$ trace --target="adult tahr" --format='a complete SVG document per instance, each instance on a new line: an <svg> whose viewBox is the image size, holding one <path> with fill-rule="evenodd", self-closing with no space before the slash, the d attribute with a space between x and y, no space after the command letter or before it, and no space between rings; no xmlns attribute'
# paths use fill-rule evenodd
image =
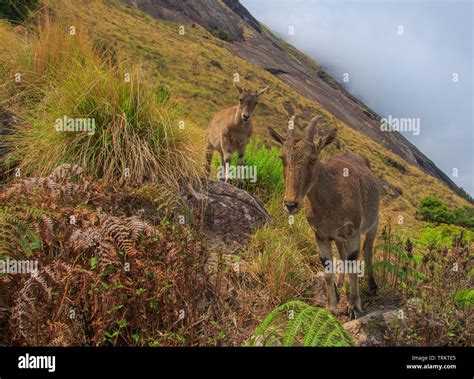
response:
<svg viewBox="0 0 474 379"><path fill-rule="evenodd" d="M315 140L316 126L323 117L317 116L310 121L303 137L296 137L294 128L289 129L286 139L270 127L269 130L271 137L282 146L281 159L283 163L285 185L284 208L290 215L294 214L304 207L306 217L315 234L323 266L330 267L332 260L332 241L336 244L341 260L346 261L357 261L359 256L361 235L365 235L364 254L365 272L368 276L369 291L375 295L377 287L372 270L373 243L377 233L380 195L379 180L371 171L369 160L350 153L334 157L324 163L320 160L320 152L336 139L336 129ZM348 299L350 316L357 319L362 312L358 283L358 272L349 272L349 292ZM327 269L324 274L326 285L328 308L335 312L339 297L335 280L335 272Z"/></svg>

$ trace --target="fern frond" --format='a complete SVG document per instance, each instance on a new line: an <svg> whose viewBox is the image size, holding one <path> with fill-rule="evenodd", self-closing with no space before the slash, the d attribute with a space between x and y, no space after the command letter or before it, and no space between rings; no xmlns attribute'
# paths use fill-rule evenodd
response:
<svg viewBox="0 0 474 379"><path fill-rule="evenodd" d="M398 255L404 260L409 260L409 258L405 251L400 247L396 245L389 243L382 243L378 245L375 248L385 250L391 253Z"/></svg>
<svg viewBox="0 0 474 379"><path fill-rule="evenodd" d="M324 312L318 312L315 316L309 328L309 330L306 334L303 341L303 345L306 346L316 346L315 341L317 341L320 335L321 330L322 329L317 326L323 324L324 320L327 316Z"/></svg>
<svg viewBox="0 0 474 379"><path fill-rule="evenodd" d="M273 310L264 320L256 330L251 339L250 345L256 345L259 341L263 341L263 346L273 345L277 343L286 346L293 346L297 345L310 346L348 346L352 345L352 340L335 317L326 309L311 306L297 300L293 300L281 305ZM288 320L285 315L282 320L282 315L286 314L289 310L294 311L295 315L292 319ZM283 337L279 337L280 330L284 330ZM272 339L271 345L270 338Z"/></svg>
<svg viewBox="0 0 474 379"><path fill-rule="evenodd" d="M308 322L308 317L311 321L311 318L307 316L314 314L314 309L308 306L294 318L288 322L283 343L284 346L292 346L296 338L300 328L303 325Z"/></svg>

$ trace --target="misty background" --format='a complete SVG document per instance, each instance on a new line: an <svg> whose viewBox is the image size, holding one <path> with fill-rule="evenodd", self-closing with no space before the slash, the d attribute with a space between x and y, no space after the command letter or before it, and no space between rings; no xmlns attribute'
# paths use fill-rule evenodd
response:
<svg viewBox="0 0 474 379"><path fill-rule="evenodd" d="M474 158L472 149L474 144L473 93L474 82L473 73L473 28L474 8L472 0L448 1L403 0L399 1L283 0L240 0L254 17L269 27L281 37L314 59L350 92L383 117L420 118L420 135L407 132L401 133L422 151L458 185L474 196L473 166ZM349 83L343 82L344 72L349 74ZM458 169L458 177L453 176L453 169ZM290 27L294 28L294 34L290 35Z"/></svg>

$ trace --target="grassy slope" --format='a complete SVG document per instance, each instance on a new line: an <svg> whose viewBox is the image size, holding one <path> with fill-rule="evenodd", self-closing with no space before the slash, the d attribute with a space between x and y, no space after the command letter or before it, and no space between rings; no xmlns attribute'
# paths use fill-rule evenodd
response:
<svg viewBox="0 0 474 379"><path fill-rule="evenodd" d="M179 24L154 19L139 10L126 6L118 0L100 1L95 0L84 2L67 0L62 2L59 12L62 20L76 26L78 33L84 30L97 38L109 41L116 49L120 60L128 62L130 68L141 63L150 83L165 83L170 87L174 97L178 98L185 109L185 121L187 125L202 132L215 112L236 102L236 93L232 85L233 73L239 73L243 84L255 88L270 84L272 89L261 101L254 120L255 130L254 136L270 143L266 129L268 125L281 129L285 127L288 117L282 104L289 101L297 106L297 115L310 110L314 113L318 111L326 115L328 126L338 128L342 151L348 150L368 157L377 175L390 184L401 189L404 194L393 201L384 201L381 219L395 221L398 215L404 215L404 224L399 227L409 229L418 228L421 224L415 220L415 208L421 197L433 194L454 208L467 203L437 180L405 162L395 155L344 124L313 102L301 96L289 86L267 72L231 54L224 46L225 42L218 40L200 26L187 26L184 36L178 33ZM381 156L389 157L407 168L404 174L383 162ZM221 64L222 70L208 63L214 59ZM203 150L203 138L194 146L198 150Z"/></svg>
<svg viewBox="0 0 474 379"><path fill-rule="evenodd" d="M202 138L204 129L214 112L235 102L236 94L231 83L233 73L239 72L245 83L255 88L271 83L272 89L259 106L255 120L256 136L268 142L266 127L270 125L280 129L285 127L287 116L282 103L289 101L299 105L297 113L310 110L325 113L329 126L338 128L342 151L347 150L368 156L377 175L392 185L403 189L403 195L393 201L384 200L381 218L383 223L388 217L398 234L412 235L414 231L422 228L423 224L415 219L415 208L421 197L434 194L452 207L468 204L435 179L408 165L399 158L337 120L315 104L300 96L287 85L268 73L234 56L223 47L224 42L213 37L200 27L187 26L185 36L178 35L178 24L156 20L135 9L127 7L117 0L102 2L98 0L84 1L60 0L57 13L66 24L74 25L79 33L86 31L96 38L107 41L115 46L120 61L126 61L132 71L137 64L143 63L146 80L153 84L166 83L171 89L174 98L178 98L183 109L186 125L196 131ZM314 295L308 288L315 275L313 263L318 262L314 254L314 237L302 215L298 215L293 225L289 227L287 218L281 211L280 198L274 198L266 206L274 217L274 225L261 228L254 236L249 251L243 253L244 263L251 266L249 283L239 290L239 301L248 312L241 311L242 317L252 321L245 331L236 331L227 343L239 344L245 341L256 325L271 309L272 302L265 298L271 298L277 304L292 298L308 300ZM403 175L395 168L384 163L380 156L387 157L407 167ZM212 58L222 64L222 70L208 63ZM397 226L396 219L399 214L404 216L405 224ZM203 150L203 141L199 138L195 145L195 150ZM334 146L329 153L337 153Z"/></svg>
<svg viewBox="0 0 474 379"><path fill-rule="evenodd" d="M268 141L266 127L271 126L284 129L288 117L282 104L287 100L300 105L297 114L308 109L322 112L327 116L329 126L338 128L343 150L348 150L368 156L377 175L389 183L403 190L403 195L388 204L383 203L382 220L389 218L394 221L399 214L404 215L404 224L399 228L417 228L421 225L415 220L415 207L422 196L435 195L451 206L456 207L467 203L434 178L409 165L398 157L341 122L316 104L301 96L289 86L265 71L236 57L226 50L224 46L225 42L218 40L201 27L186 26L184 36L178 33L179 24L157 20L140 11L123 5L118 1L108 1L106 6L97 1L87 5L80 5L75 2L74 7L61 7L61 16L77 25L80 33L81 28L85 28L94 35L114 41L122 59L129 59L131 63L142 62L151 82L162 82L169 85L174 95L186 106L186 124L203 130L215 112L224 107L234 104L236 100L235 90L231 84L234 73L238 72L244 84L255 88L270 84L272 89L261 102L255 118L255 136ZM386 156L404 165L407 169L405 175L382 162L380 155ZM221 64L222 69L210 65L209 60L216 60ZM202 144L197 148L203 148Z"/></svg>

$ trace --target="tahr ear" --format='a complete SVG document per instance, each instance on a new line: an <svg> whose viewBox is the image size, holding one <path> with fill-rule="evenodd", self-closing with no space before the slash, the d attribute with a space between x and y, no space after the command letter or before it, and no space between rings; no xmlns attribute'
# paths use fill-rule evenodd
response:
<svg viewBox="0 0 474 379"><path fill-rule="evenodd" d="M319 151L320 151L327 146L336 140L337 136L337 129L332 129L329 133L319 139L317 143L317 147Z"/></svg>
<svg viewBox="0 0 474 379"><path fill-rule="evenodd" d="M268 91L269 87L268 85L267 87L266 87L262 89L257 90L256 93L257 96L261 96L263 94Z"/></svg>
<svg viewBox="0 0 474 379"><path fill-rule="evenodd" d="M268 129L269 133L273 140L274 140L281 145L283 145L285 140L281 135L272 128L270 127L268 127Z"/></svg>
<svg viewBox="0 0 474 379"><path fill-rule="evenodd" d="M235 87L237 90L240 95L243 91L243 89L235 82L233 82Z"/></svg>

